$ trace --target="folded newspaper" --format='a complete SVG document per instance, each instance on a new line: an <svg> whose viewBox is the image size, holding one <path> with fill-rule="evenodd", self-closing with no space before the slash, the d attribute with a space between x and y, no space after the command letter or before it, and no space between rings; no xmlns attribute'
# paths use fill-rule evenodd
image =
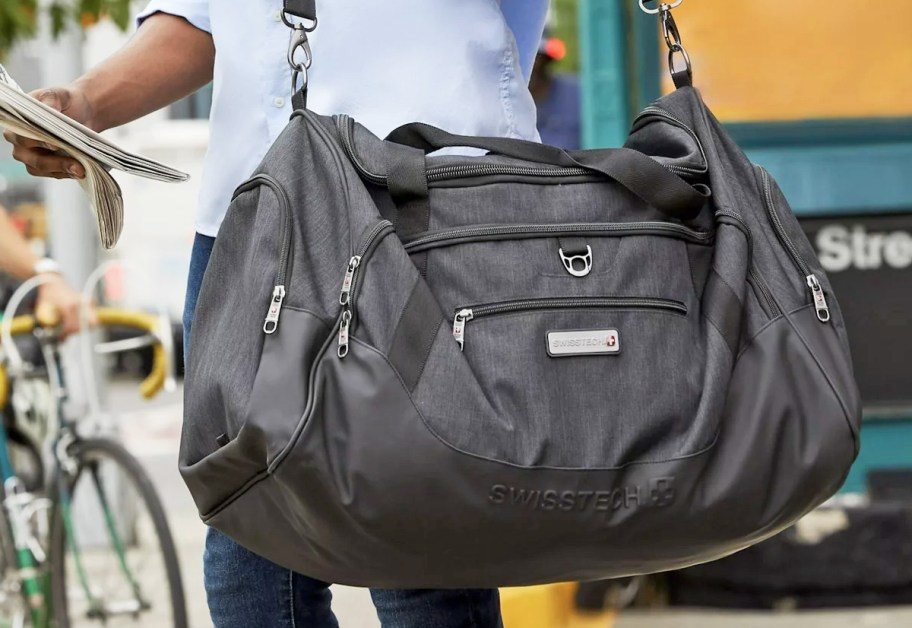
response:
<svg viewBox="0 0 912 628"><path fill-rule="evenodd" d="M79 182L90 198L92 209L96 216L102 245L110 250L116 243L123 228L123 200L120 187L110 174L109 170L120 170L127 173L164 182L179 182L188 180L188 175L151 160L124 151L100 135L23 92L0 64L0 126L11 130L18 135L46 143L78 161L84 168L87 176Z"/></svg>

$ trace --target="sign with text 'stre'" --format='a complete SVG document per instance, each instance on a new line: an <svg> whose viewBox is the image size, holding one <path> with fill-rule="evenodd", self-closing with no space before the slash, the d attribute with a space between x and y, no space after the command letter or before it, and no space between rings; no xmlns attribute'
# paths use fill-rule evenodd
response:
<svg viewBox="0 0 912 628"><path fill-rule="evenodd" d="M870 409L908 407L912 416L912 211L907 214L838 216L822 218L802 218L800 222L815 249L836 293L848 330L856 376L865 406Z"/></svg>

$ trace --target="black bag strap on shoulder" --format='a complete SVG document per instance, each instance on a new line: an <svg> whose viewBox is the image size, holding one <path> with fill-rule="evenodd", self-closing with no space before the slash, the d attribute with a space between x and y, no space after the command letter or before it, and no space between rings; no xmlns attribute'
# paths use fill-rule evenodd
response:
<svg viewBox="0 0 912 628"><path fill-rule="evenodd" d="M283 8L285 13L299 18L316 21L316 0L283 0Z"/></svg>
<svg viewBox="0 0 912 628"><path fill-rule="evenodd" d="M471 147L486 150L492 153L538 163L567 167L580 167L606 176L616 181L645 201L671 217L683 220L693 219L705 205L709 194L692 186L650 157L632 149L626 148L568 152L556 147L518 139L456 135L424 123L411 123L393 130L387 137L387 141L416 148L428 153L448 147Z"/></svg>

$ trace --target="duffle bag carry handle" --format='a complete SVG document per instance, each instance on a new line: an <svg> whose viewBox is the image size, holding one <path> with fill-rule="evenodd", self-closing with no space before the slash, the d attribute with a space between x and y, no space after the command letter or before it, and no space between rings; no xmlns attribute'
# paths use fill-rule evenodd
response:
<svg viewBox="0 0 912 628"><path fill-rule="evenodd" d="M710 194L706 186L694 187L650 157L633 149L623 148L569 152L556 147L518 139L456 135L424 123L411 123L399 127L386 136L387 141L421 150L426 154L445 148L458 147L478 148L495 154L553 166L580 167L606 176L621 184L646 202L673 218L684 220L693 219L705 205Z"/></svg>

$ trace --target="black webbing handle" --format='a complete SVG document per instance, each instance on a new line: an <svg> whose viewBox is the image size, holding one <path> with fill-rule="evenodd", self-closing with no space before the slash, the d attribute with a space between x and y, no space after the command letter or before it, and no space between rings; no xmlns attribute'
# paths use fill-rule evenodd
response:
<svg viewBox="0 0 912 628"><path fill-rule="evenodd" d="M299 18L316 21L316 8L315 6L316 0L283 0L283 8L285 13Z"/></svg>
<svg viewBox="0 0 912 628"><path fill-rule="evenodd" d="M580 167L606 176L618 182L645 201L671 217L683 220L693 219L706 203L708 195L692 186L650 157L632 149L624 148L568 152L558 148L528 141L515 139L456 135L423 123L411 123L393 130L385 139L395 143L413 147L428 153L448 147L470 147L482 149L500 155L537 163L567 167Z"/></svg>

